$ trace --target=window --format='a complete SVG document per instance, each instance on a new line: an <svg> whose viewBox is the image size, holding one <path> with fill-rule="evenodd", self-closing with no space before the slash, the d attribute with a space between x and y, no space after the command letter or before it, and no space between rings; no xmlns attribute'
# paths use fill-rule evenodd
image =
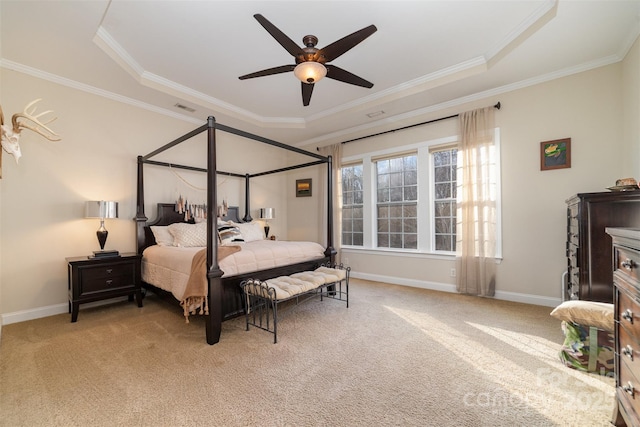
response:
<svg viewBox="0 0 640 427"><path fill-rule="evenodd" d="M342 175L342 245L363 246L363 165L358 165L346 166L341 169Z"/></svg>
<svg viewBox="0 0 640 427"><path fill-rule="evenodd" d="M423 254L439 258L454 256L460 231L457 196L462 192L461 186L462 175L459 163L463 154L457 150L458 136L449 136L408 145L396 146L343 158L342 177L342 244L356 251L408 252L413 256ZM495 145L489 148L485 154L491 165L487 171L493 178L492 190L495 194L497 223L497 258L501 258L500 148L499 129L496 129Z"/></svg>
<svg viewBox="0 0 640 427"><path fill-rule="evenodd" d="M435 251L443 251L454 252L456 249L456 218L457 176L457 148L448 148L431 152L432 157L433 171L433 192L434 196L433 213L433 220L434 246Z"/></svg>
<svg viewBox="0 0 640 427"><path fill-rule="evenodd" d="M400 157L376 160L377 201L376 206L377 230L377 246L387 248L417 249L418 238L417 215L417 198L418 193L417 178L418 174L417 165L417 155L413 154Z"/></svg>

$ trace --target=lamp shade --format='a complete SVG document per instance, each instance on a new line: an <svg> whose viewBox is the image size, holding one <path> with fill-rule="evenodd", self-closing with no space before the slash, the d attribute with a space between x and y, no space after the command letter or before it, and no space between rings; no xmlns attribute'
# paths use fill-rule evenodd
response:
<svg viewBox="0 0 640 427"><path fill-rule="evenodd" d="M326 76L327 72L326 67L322 64L317 62L309 61L307 62L303 62L297 65L294 69L294 74L298 79L304 83L315 83L319 81Z"/></svg>
<svg viewBox="0 0 640 427"><path fill-rule="evenodd" d="M113 201L86 201L85 218L99 218L103 219L108 218L118 218L118 203Z"/></svg>
<svg viewBox="0 0 640 427"><path fill-rule="evenodd" d="M261 208L259 214L259 218L262 219L274 219L275 217L275 209L273 208Z"/></svg>

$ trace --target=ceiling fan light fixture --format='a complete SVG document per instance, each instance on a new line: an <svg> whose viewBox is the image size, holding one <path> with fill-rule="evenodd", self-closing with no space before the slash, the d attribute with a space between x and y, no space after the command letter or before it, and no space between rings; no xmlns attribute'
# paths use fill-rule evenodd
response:
<svg viewBox="0 0 640 427"><path fill-rule="evenodd" d="M317 62L311 61L306 61L308 62L303 62L297 65L294 70L294 74L301 82L311 84L316 83L326 76L327 72L326 67L322 64Z"/></svg>

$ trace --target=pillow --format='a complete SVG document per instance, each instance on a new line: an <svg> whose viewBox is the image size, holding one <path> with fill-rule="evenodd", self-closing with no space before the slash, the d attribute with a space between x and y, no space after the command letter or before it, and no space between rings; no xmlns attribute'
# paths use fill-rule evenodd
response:
<svg viewBox="0 0 640 427"><path fill-rule="evenodd" d="M167 226L149 226L152 232L155 239L157 245L162 246L174 246L174 238L169 231Z"/></svg>
<svg viewBox="0 0 640 427"><path fill-rule="evenodd" d="M614 313L613 304L589 301L577 300L573 301L566 301L552 311L550 315L559 320L570 322L585 326L592 326L607 331L614 331Z"/></svg>
<svg viewBox="0 0 640 427"><path fill-rule="evenodd" d="M234 243L241 242L245 242L240 229L231 222L219 222L217 226L218 232L219 241L221 245L228 245Z"/></svg>
<svg viewBox="0 0 640 427"><path fill-rule="evenodd" d="M259 240L263 240L265 238L264 231L263 227L257 222L250 222L248 223L233 223L234 226L238 227L243 237L245 242L250 242Z"/></svg>
<svg viewBox="0 0 640 427"><path fill-rule="evenodd" d="M207 225L206 221L201 223L194 224L184 223L175 223L168 226L168 229L174 239L173 245L180 247L207 247Z"/></svg>

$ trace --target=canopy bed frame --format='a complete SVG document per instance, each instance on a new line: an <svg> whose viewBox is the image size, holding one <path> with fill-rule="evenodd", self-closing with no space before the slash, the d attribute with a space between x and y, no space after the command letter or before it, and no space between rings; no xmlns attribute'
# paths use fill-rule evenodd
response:
<svg viewBox="0 0 640 427"><path fill-rule="evenodd" d="M137 157L137 205L136 222L137 252L141 255L145 248L156 242L150 229L150 225L168 225L172 223L184 221L184 216L174 212L174 204L158 204L158 214L154 222L149 223L144 210L144 164L202 172L207 174L207 240L206 259L208 290L207 295L209 314L205 315L206 321L206 342L211 345L219 342L222 321L244 314L243 294L239 283L248 278L264 280L275 277L313 269L324 263L334 263L336 252L333 246L333 229L332 214L333 208L332 185L332 156L326 157L221 124L216 122L214 117L209 116L205 124L146 155ZM327 163L327 245L323 258L315 260L227 277L218 265L217 203L217 175L231 176L245 179L245 214L242 220L248 222L252 220L250 213L250 182L251 178ZM217 169L216 136L218 130L314 158L314 161L252 174L247 173L243 174L222 171ZM190 166L156 161L151 158L205 131L207 132L207 169ZM228 216L237 218L237 211L231 208Z"/></svg>

